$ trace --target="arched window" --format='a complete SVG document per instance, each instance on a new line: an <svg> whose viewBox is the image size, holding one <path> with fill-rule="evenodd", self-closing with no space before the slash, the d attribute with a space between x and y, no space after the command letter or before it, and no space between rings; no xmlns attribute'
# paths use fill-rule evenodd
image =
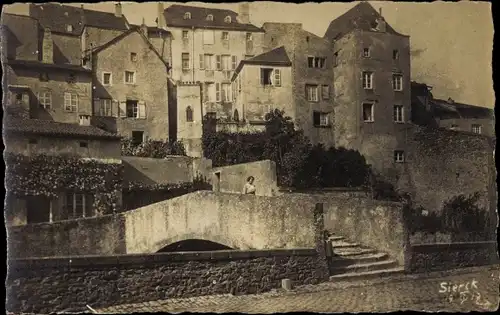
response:
<svg viewBox="0 0 500 315"><path fill-rule="evenodd" d="M191 106L188 106L186 109L186 121L189 122L193 122L193 112Z"/></svg>
<svg viewBox="0 0 500 315"><path fill-rule="evenodd" d="M237 122L239 121L239 113L237 109L235 109L234 112L233 116L233 120Z"/></svg>
<svg viewBox="0 0 500 315"><path fill-rule="evenodd" d="M191 19L191 13L190 12L186 12L184 15L184 19Z"/></svg>
<svg viewBox="0 0 500 315"><path fill-rule="evenodd" d="M213 16L214 15L210 14L208 16L207 14L206 20L209 21L213 21Z"/></svg>
<svg viewBox="0 0 500 315"><path fill-rule="evenodd" d="M231 23L231 16L226 16L224 20L226 24L227 23Z"/></svg>

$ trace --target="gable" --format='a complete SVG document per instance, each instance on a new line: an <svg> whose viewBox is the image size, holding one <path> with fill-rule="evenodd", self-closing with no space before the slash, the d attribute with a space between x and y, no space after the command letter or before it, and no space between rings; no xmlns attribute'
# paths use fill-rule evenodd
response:
<svg viewBox="0 0 500 315"><path fill-rule="evenodd" d="M8 59L29 60L38 60L39 52L39 26L36 20L26 16L2 13L1 30L2 42L6 42L6 55Z"/></svg>

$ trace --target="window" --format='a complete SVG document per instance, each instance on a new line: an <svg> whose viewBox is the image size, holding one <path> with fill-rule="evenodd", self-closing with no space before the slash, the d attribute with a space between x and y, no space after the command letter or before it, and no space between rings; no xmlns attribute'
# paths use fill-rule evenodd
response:
<svg viewBox="0 0 500 315"><path fill-rule="evenodd" d="M399 123L404 122L404 107L401 105L394 105L394 121Z"/></svg>
<svg viewBox="0 0 500 315"><path fill-rule="evenodd" d="M190 58L189 53L182 53L182 69L185 70L189 69L190 67Z"/></svg>
<svg viewBox="0 0 500 315"><path fill-rule="evenodd" d="M39 106L45 109L50 109L51 107L52 100L51 96L51 92L46 91L44 92L39 92L38 94Z"/></svg>
<svg viewBox="0 0 500 315"><path fill-rule="evenodd" d="M324 68L325 64L325 59L327 58L321 57L308 57L308 67L311 68Z"/></svg>
<svg viewBox="0 0 500 315"><path fill-rule="evenodd" d="M226 16L224 20L225 23L231 23L232 20L230 16Z"/></svg>
<svg viewBox="0 0 500 315"><path fill-rule="evenodd" d="M368 48L364 48L363 51L363 57L367 58L370 57L370 49Z"/></svg>
<svg viewBox="0 0 500 315"><path fill-rule="evenodd" d="M231 68L230 69L231 56L229 55L223 55L221 56L222 66L222 70L230 70Z"/></svg>
<svg viewBox="0 0 500 315"><path fill-rule="evenodd" d="M206 45L213 45L215 41L215 34L214 30L204 30L203 33L203 44Z"/></svg>
<svg viewBox="0 0 500 315"><path fill-rule="evenodd" d="M217 119L217 115L216 112L207 112L207 114L206 115L208 120L215 120Z"/></svg>
<svg viewBox="0 0 500 315"><path fill-rule="evenodd" d="M138 101L136 100L127 100L126 103L126 117L131 118L139 118L139 114Z"/></svg>
<svg viewBox="0 0 500 315"><path fill-rule="evenodd" d="M133 84L136 83L135 72L129 71L125 71L125 83L129 84Z"/></svg>
<svg viewBox="0 0 500 315"><path fill-rule="evenodd" d="M404 162L405 158L404 157L404 151L394 151L394 161L398 163L400 163Z"/></svg>
<svg viewBox="0 0 500 315"><path fill-rule="evenodd" d="M202 57L204 57L204 68L207 70L213 70L213 55L209 54L206 54Z"/></svg>
<svg viewBox="0 0 500 315"><path fill-rule="evenodd" d="M47 72L44 72L40 73L40 78L39 76L40 81L44 82L48 82L49 81L49 77Z"/></svg>
<svg viewBox="0 0 500 315"><path fill-rule="evenodd" d="M67 81L69 84L73 84L76 83L76 74L74 73L70 73L68 76Z"/></svg>
<svg viewBox="0 0 500 315"><path fill-rule="evenodd" d="M229 40L229 32L222 32L222 40L227 41Z"/></svg>
<svg viewBox="0 0 500 315"><path fill-rule="evenodd" d="M236 69L237 65L237 56L231 56L231 69L234 70Z"/></svg>
<svg viewBox="0 0 500 315"><path fill-rule="evenodd" d="M84 217L93 217L95 214L93 204L93 199L91 195L87 195L80 193L66 193L64 200L64 209L68 219L74 219Z"/></svg>
<svg viewBox="0 0 500 315"><path fill-rule="evenodd" d="M132 131L132 142L134 145L138 145L142 143L144 138L144 132L142 131Z"/></svg>
<svg viewBox="0 0 500 315"><path fill-rule="evenodd" d="M402 91L403 88L402 83L402 79L404 77L400 74L393 74L393 78L392 83L393 81L393 87L394 91Z"/></svg>
<svg viewBox="0 0 500 315"><path fill-rule="evenodd" d="M231 85L228 83L223 83L222 86L222 102L230 102L231 100Z"/></svg>
<svg viewBox="0 0 500 315"><path fill-rule="evenodd" d="M46 222L51 222L51 203L49 198L41 196L30 196L26 198L26 212L27 210L26 216L27 224L39 223Z"/></svg>
<svg viewBox="0 0 500 315"><path fill-rule="evenodd" d="M338 65L339 63L338 64L339 59L338 58L339 54L340 53L336 52L334 54L334 67Z"/></svg>
<svg viewBox="0 0 500 315"><path fill-rule="evenodd" d="M136 62L137 60L137 53L132 52L131 54L130 52L130 59L132 62Z"/></svg>
<svg viewBox="0 0 500 315"><path fill-rule="evenodd" d="M186 109L186 121L189 122L193 122L193 112L191 106L188 106Z"/></svg>
<svg viewBox="0 0 500 315"><path fill-rule="evenodd" d="M73 93L65 92L64 95L64 110L68 112L75 112L77 111L78 103L78 95Z"/></svg>
<svg viewBox="0 0 500 315"><path fill-rule="evenodd" d="M363 106L363 120L366 122L373 122L374 120L374 104L370 103L363 103L362 108Z"/></svg>
<svg viewBox="0 0 500 315"><path fill-rule="evenodd" d="M88 146L88 143L86 142L80 142L80 147L85 148L89 147Z"/></svg>
<svg viewBox="0 0 500 315"><path fill-rule="evenodd" d="M103 72L103 76L102 79L103 85L112 85L112 74L108 72Z"/></svg>
<svg viewBox="0 0 500 315"><path fill-rule="evenodd" d="M218 70L222 70L222 66L221 57L222 56L218 55L216 57L216 69Z"/></svg>
<svg viewBox="0 0 500 315"><path fill-rule="evenodd" d="M220 102L221 100L221 92L220 83L215 83L215 98L216 102Z"/></svg>
<svg viewBox="0 0 500 315"><path fill-rule="evenodd" d="M186 12L183 17L186 21L186 19L191 19L191 13L190 12Z"/></svg>
<svg viewBox="0 0 500 315"><path fill-rule="evenodd" d="M233 116L233 120L237 122L239 121L239 113L237 109L235 109L234 112Z"/></svg>
<svg viewBox="0 0 500 315"><path fill-rule="evenodd" d="M399 51L397 50L393 50L393 52L392 56L393 60L398 60L399 58Z"/></svg>
<svg viewBox="0 0 500 315"><path fill-rule="evenodd" d="M477 124L472 124L472 132L477 134L481 134L481 128L482 130L481 125Z"/></svg>
<svg viewBox="0 0 500 315"><path fill-rule="evenodd" d="M253 40L252 35L252 33L246 33L246 41L252 41Z"/></svg>
<svg viewBox="0 0 500 315"><path fill-rule="evenodd" d="M273 69L271 68L261 68L261 84L265 86L270 85L272 85L272 77Z"/></svg>
<svg viewBox="0 0 500 315"><path fill-rule="evenodd" d="M373 89L373 73L371 72L363 72L363 88L366 89Z"/></svg>
<svg viewBox="0 0 500 315"><path fill-rule="evenodd" d="M325 127L323 126L328 126L328 115L329 114L325 113L314 111L313 114L313 122L314 126L318 127L320 126Z"/></svg>
<svg viewBox="0 0 500 315"><path fill-rule="evenodd" d="M189 35L188 31L184 30L183 32L182 30L182 38L185 40L189 38Z"/></svg>
<svg viewBox="0 0 500 315"><path fill-rule="evenodd" d="M210 14L208 16L207 14L206 20L209 21L213 21L213 16L214 15Z"/></svg>
<svg viewBox="0 0 500 315"><path fill-rule="evenodd" d="M110 99L95 99L94 101L95 115L100 116L112 116L112 100Z"/></svg>
<svg viewBox="0 0 500 315"><path fill-rule="evenodd" d="M319 100L318 95L318 86L316 85L306 85L306 96L308 101L316 102Z"/></svg>
<svg viewBox="0 0 500 315"><path fill-rule="evenodd" d="M73 30L73 26L71 25L67 25L66 28L68 32L72 32Z"/></svg>
<svg viewBox="0 0 500 315"><path fill-rule="evenodd" d="M322 88L322 99L324 100L328 100L330 97L330 90L328 85L323 85Z"/></svg>

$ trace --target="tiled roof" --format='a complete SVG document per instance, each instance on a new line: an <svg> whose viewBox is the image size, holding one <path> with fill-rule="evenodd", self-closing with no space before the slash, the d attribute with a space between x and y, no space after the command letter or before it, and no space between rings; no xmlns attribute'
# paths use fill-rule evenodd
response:
<svg viewBox="0 0 500 315"><path fill-rule="evenodd" d="M374 28L375 22L380 15L368 2L364 1L358 4L336 19L331 22L324 36L330 40L341 36L349 32L354 29L359 29L368 31ZM403 35L395 31L386 21L386 32L397 35Z"/></svg>
<svg viewBox="0 0 500 315"><path fill-rule="evenodd" d="M118 135L110 133L93 126L82 126L77 124L73 124L50 121L51 120L27 119L17 119L10 117L5 119L3 128L6 133L37 134L41 135L86 138L120 139Z"/></svg>
<svg viewBox="0 0 500 315"><path fill-rule="evenodd" d="M62 64L46 63L36 60L35 61L31 60L14 60L10 59L6 61L8 65L15 66L33 68L57 69L72 71L85 72L91 73L93 71L91 70L78 65L68 64Z"/></svg>
<svg viewBox="0 0 500 315"><path fill-rule="evenodd" d="M214 29L223 29L239 31L258 32L264 32L262 29L252 24L244 24L237 21L238 14L235 12L230 10L198 7L174 4L165 9L164 14L166 26L191 28L192 27ZM188 12L192 15L190 19L184 19L184 14ZM224 21L227 16L231 16L231 22L227 23ZM213 15L213 20L211 21L207 20L207 15Z"/></svg>
<svg viewBox="0 0 500 315"><path fill-rule="evenodd" d="M2 13L1 20L1 29L2 37L6 39L7 43L6 52L7 50L6 57L14 59L16 58L26 60L38 60L38 33L39 25L36 20L28 16L19 15L4 13Z"/></svg>
<svg viewBox="0 0 500 315"><path fill-rule="evenodd" d="M152 26L147 26L148 32L149 33L156 33L161 32L166 33L170 33L170 32L164 29ZM141 26L142 25L131 24L130 27L133 28L140 28Z"/></svg>
<svg viewBox="0 0 500 315"><path fill-rule="evenodd" d="M79 8L78 7L62 5L53 3L46 3L42 4L30 4L30 15L38 20L40 24L43 28L50 28L52 32L63 33L71 35L81 35L84 26L92 26L106 29L127 30L128 23L124 15L117 17L114 13L97 11ZM67 28L68 24L72 26L72 30L70 32Z"/></svg>
<svg viewBox="0 0 500 315"><path fill-rule="evenodd" d="M436 106L441 108L445 108L449 110L453 109L456 111L460 111L464 110L469 111L474 111L481 112L486 114L489 113L493 113L493 109L485 107L460 103L452 101L452 102L446 100L438 99L432 99L431 103Z"/></svg>

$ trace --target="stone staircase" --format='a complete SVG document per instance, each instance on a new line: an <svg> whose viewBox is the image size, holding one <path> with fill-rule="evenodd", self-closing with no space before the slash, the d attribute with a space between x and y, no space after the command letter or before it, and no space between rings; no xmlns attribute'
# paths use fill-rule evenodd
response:
<svg viewBox="0 0 500 315"><path fill-rule="evenodd" d="M330 281L365 280L399 274L403 273L404 268L398 265L397 261L393 259L386 253L378 251L372 248L368 248L356 243L350 242L341 236L331 234L327 240L327 254L330 273Z"/></svg>

